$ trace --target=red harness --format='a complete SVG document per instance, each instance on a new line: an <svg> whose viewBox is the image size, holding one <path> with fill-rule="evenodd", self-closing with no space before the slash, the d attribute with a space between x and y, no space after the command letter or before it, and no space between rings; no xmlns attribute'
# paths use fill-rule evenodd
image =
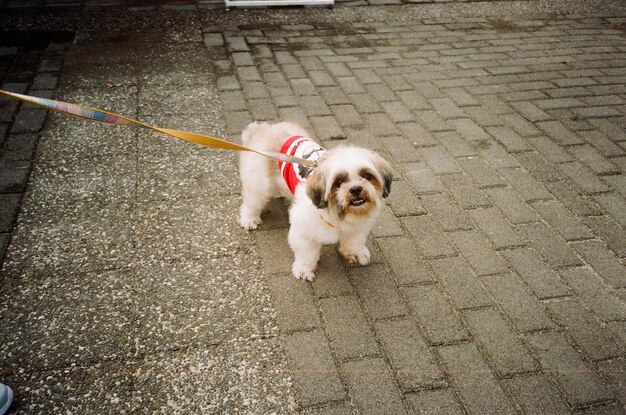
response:
<svg viewBox="0 0 626 415"><path fill-rule="evenodd" d="M280 150L281 153L313 161L317 160L326 150L309 138L301 136L293 136L287 139ZM314 167L293 163L287 163L279 160L278 164L281 174L291 192L295 193L296 186L300 183L305 181Z"/></svg>

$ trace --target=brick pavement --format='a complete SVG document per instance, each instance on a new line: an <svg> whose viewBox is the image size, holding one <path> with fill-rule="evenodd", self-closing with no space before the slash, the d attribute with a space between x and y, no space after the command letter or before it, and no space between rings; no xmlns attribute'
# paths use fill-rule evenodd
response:
<svg viewBox="0 0 626 415"><path fill-rule="evenodd" d="M289 274L289 259L275 259L286 247L287 223L272 216L255 234L296 386L298 404L312 414L361 413L621 413L625 410L626 258L626 50L625 17L571 17L567 18L503 19L476 18L387 23L249 25L204 33L205 43L219 70L217 84L228 127L234 138L250 120L292 119L300 122L327 147L346 142L374 148L394 163L395 179L391 197L369 242L374 264L362 269L343 265L332 247L323 252L315 282L294 281Z"/></svg>

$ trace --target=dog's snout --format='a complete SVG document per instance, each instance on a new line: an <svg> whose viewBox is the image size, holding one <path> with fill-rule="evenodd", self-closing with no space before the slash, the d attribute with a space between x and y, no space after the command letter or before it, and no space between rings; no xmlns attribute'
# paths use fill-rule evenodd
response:
<svg viewBox="0 0 626 415"><path fill-rule="evenodd" d="M363 190L362 186L355 186L350 189L350 193L354 195L359 195L362 191Z"/></svg>

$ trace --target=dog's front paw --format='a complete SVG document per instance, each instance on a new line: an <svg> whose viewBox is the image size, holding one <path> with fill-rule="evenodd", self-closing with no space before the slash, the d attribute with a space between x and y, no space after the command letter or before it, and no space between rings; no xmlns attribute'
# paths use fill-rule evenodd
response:
<svg viewBox="0 0 626 415"><path fill-rule="evenodd" d="M346 251L340 250L341 254L348 263L362 265L368 265L370 262L370 253L367 247L364 246L356 252Z"/></svg>
<svg viewBox="0 0 626 415"><path fill-rule="evenodd" d="M247 217L241 216L239 222L242 227L247 230L252 230L257 229L258 225L262 223L262 221L260 217Z"/></svg>
<svg viewBox="0 0 626 415"><path fill-rule="evenodd" d="M315 278L314 269L310 266L294 262L292 269L293 276L297 279L301 279L311 281Z"/></svg>

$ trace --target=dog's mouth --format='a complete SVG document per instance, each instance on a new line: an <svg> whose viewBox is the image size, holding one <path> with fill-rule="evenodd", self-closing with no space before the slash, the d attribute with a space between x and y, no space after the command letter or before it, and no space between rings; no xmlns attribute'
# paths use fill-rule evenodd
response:
<svg viewBox="0 0 626 415"><path fill-rule="evenodd" d="M366 203L367 201L365 198L361 197L357 197L350 200L350 206L360 206Z"/></svg>

